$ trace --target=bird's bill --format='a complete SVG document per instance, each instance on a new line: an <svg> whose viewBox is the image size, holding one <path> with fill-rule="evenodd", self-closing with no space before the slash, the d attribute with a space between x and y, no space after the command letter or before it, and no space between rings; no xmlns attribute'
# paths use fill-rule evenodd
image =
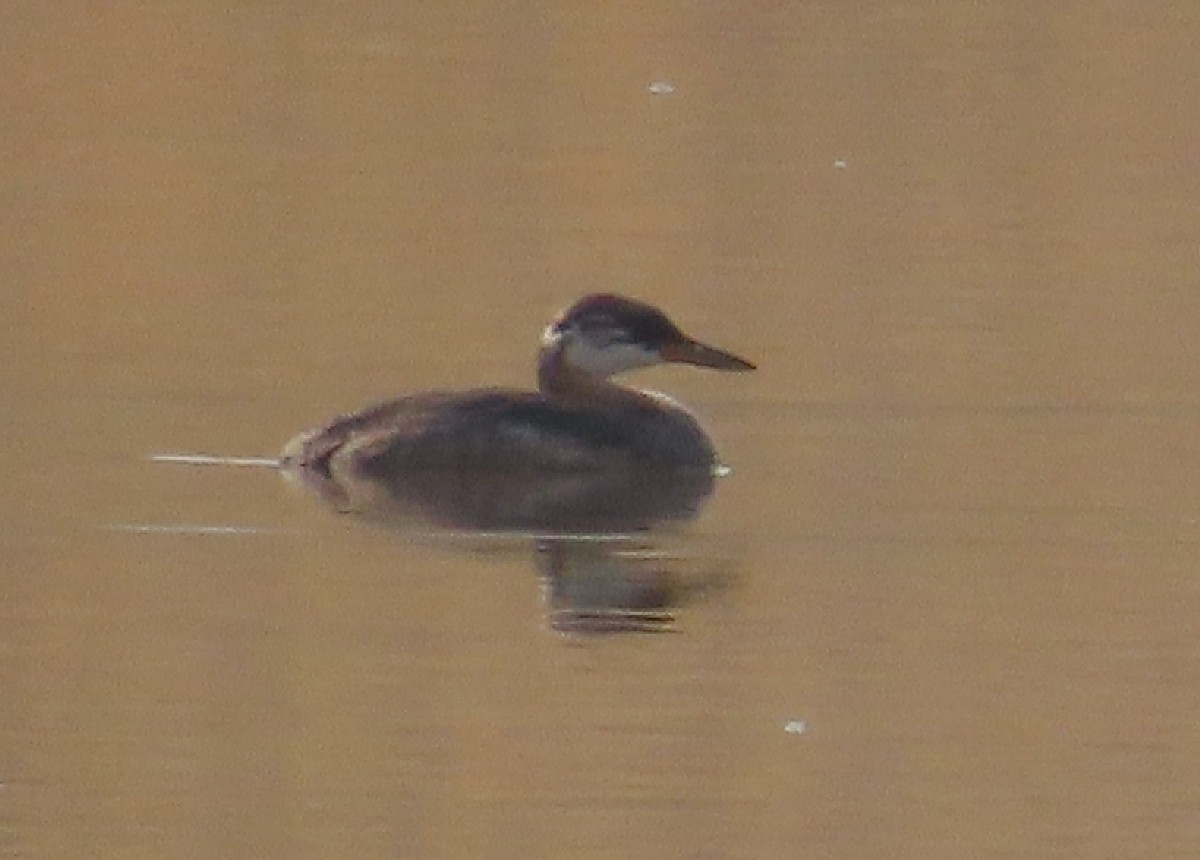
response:
<svg viewBox="0 0 1200 860"><path fill-rule="evenodd" d="M667 342L660 350L661 357L666 362L691 364L726 371L745 371L754 370L756 365L736 355L688 338Z"/></svg>

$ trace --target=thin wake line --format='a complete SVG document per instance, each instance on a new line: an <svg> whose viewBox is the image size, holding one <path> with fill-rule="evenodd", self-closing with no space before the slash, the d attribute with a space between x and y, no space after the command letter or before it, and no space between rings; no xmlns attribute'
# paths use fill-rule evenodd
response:
<svg viewBox="0 0 1200 860"><path fill-rule="evenodd" d="M296 534L297 532L284 529L249 526L199 524L180 523L175 524L125 523L106 526L107 531L123 533L175 535L271 535Z"/></svg>
<svg viewBox="0 0 1200 860"><path fill-rule="evenodd" d="M165 453L149 455L150 462L184 465L207 466L263 467L270 468L279 468L280 462L277 458L257 457L230 457L197 453Z"/></svg>
<svg viewBox="0 0 1200 860"><path fill-rule="evenodd" d="M560 541L578 543L626 543L640 541L639 535L595 533L543 533L526 531L415 530L404 534L413 537L437 538L459 541L489 540L522 542L535 541ZM304 530L269 527L192 523L117 523L104 526L105 531L130 534L179 535L214 535L233 536L256 535L304 535L312 533Z"/></svg>

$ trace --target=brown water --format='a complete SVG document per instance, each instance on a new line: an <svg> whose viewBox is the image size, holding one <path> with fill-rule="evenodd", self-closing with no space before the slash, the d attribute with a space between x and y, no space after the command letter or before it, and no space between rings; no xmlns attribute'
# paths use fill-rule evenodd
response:
<svg viewBox="0 0 1200 860"><path fill-rule="evenodd" d="M427 4L208 4L204 3L9 4L1 31L0 366L8 520L0 530L0 854L31 857L464 857L1194 858L1200 850L1200 148L1200 13L1194 3ZM704 414L733 470L697 521L630 546L636 562L670 574L675 593L630 633L560 633L556 590L538 581L555 563L525 540L381 529L333 515L260 468L194 468L149 462L156 452L272 455L294 431L383 395L416 388L530 382L537 332L554 309L597 287L660 302L690 330L760 362L752 378L667 370L644 374ZM585 552L582 568L603 581L612 560Z"/></svg>

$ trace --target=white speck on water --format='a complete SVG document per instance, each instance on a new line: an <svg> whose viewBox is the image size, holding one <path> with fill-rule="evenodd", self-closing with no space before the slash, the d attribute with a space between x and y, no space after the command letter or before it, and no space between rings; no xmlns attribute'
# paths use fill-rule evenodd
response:
<svg viewBox="0 0 1200 860"><path fill-rule="evenodd" d="M648 87L650 94L655 95L667 95L671 94L675 91L675 87L671 82L663 80L651 82Z"/></svg>
<svg viewBox="0 0 1200 860"><path fill-rule="evenodd" d="M808 728L806 722L802 720L789 720L784 725L784 731L789 734L798 735L806 733Z"/></svg>

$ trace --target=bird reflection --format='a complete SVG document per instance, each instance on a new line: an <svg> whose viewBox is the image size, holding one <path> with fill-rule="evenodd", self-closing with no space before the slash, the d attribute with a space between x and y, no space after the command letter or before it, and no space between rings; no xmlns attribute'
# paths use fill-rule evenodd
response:
<svg viewBox="0 0 1200 860"><path fill-rule="evenodd" d="M654 482L653 476L609 476L602 482L577 482L567 487L555 482L498 483L494 475L478 476L474 483L459 474L453 482L431 480L411 487L403 496L372 481L319 482L300 476L322 501L340 513L373 526L453 540L454 546L492 553L499 547L532 549L533 563L542 584L549 628L572 635L669 632L675 629L676 609L706 595L719 592L732 578L727 572L697 572L697 561L683 553L666 554L660 548L665 542L678 547L686 539L670 527L695 516L712 488L712 480L695 484Z"/></svg>
<svg viewBox="0 0 1200 860"><path fill-rule="evenodd" d="M714 488L714 477L710 472L616 469L573 474L490 471L483 472L416 470L403 482L382 483L363 475L347 474L335 476L304 470L284 470L287 477L305 486L332 509L373 520L397 523L408 521L452 529L549 533L618 533L638 531L693 518Z"/></svg>
<svg viewBox="0 0 1200 860"><path fill-rule="evenodd" d="M537 545L537 556L550 628L560 632L576 634L644 633L668 632L675 629L675 609L729 584L729 574L690 571L687 559L665 554L648 542L631 545L618 542L559 538L542 540Z"/></svg>

